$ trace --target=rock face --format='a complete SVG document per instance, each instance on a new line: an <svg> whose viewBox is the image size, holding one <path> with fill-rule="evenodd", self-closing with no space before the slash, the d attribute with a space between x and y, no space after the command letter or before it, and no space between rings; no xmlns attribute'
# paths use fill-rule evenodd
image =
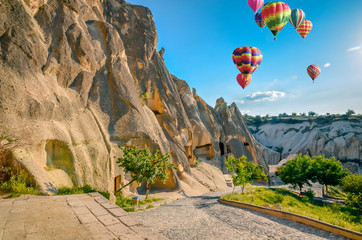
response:
<svg viewBox="0 0 362 240"><path fill-rule="evenodd" d="M311 156L324 154L327 158L334 157L342 162L344 166L354 172L362 173L362 120L358 118L347 120L339 120L323 123L316 121L300 121L297 123L279 123L275 124L269 123L263 124L257 128L253 125L251 128L257 141L271 150L262 149L265 159L268 159L270 165L276 165L277 153L281 154L279 160L291 154L306 154Z"/></svg>
<svg viewBox="0 0 362 240"><path fill-rule="evenodd" d="M42 191L53 191L57 186L89 184L96 188L114 191L127 181L126 176L116 164L116 160L119 155L118 145L147 146L152 150L160 148L162 152L173 151L173 159L188 176L193 176L191 168L195 166L195 157L222 170L226 154L247 155L250 161L265 165L262 153L243 121L242 116L234 104L229 107L220 99L214 109L206 104L185 82L171 75L165 65L163 58L165 50L157 51L157 34L151 11L145 7L132 5L122 0L5 0L0 2L0 103L0 120L3 133L22 140L22 144L15 152L15 156L34 176ZM184 184L181 171L174 171L165 184L157 183L156 186L169 189L182 188ZM226 185L219 182L211 187L221 191ZM206 175L222 175L221 171L213 170ZM187 179L190 185L194 180Z"/></svg>

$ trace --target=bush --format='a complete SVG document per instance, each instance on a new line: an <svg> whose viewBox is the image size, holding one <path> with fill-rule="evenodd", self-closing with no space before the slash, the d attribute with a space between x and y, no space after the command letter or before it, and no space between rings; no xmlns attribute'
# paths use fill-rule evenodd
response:
<svg viewBox="0 0 362 240"><path fill-rule="evenodd" d="M311 188L307 190L304 194L306 196L311 199L312 199L315 197L315 193L314 192Z"/></svg>
<svg viewBox="0 0 362 240"><path fill-rule="evenodd" d="M362 192L354 194L352 193L348 193L347 198L345 201L345 203L346 205L351 207L355 209L360 213L362 213Z"/></svg>
<svg viewBox="0 0 362 240"><path fill-rule="evenodd" d="M342 181L342 190L348 193L352 193L357 194L362 192L362 175L354 174L349 174L351 175L347 175Z"/></svg>

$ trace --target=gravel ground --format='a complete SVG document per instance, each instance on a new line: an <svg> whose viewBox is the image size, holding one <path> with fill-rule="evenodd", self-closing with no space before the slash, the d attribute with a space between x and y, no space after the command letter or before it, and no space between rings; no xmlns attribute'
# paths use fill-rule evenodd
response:
<svg viewBox="0 0 362 240"><path fill-rule="evenodd" d="M171 204L161 206L157 208L133 213L132 215L144 223L144 225L156 232L158 232L170 239L180 239L184 240L191 239L229 239L283 239L287 240L292 239L347 239L340 236L301 224L254 211L241 209L221 204L217 201L221 195L226 193L209 193L201 196L186 198L177 200Z"/></svg>

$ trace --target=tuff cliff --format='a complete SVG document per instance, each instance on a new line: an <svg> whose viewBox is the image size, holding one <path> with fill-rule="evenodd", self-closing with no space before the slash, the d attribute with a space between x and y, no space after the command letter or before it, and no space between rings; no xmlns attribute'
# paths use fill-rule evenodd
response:
<svg viewBox="0 0 362 240"><path fill-rule="evenodd" d="M334 119L330 118L323 118L321 117L314 120L295 120L291 119L275 123L271 122L263 123L260 126L250 125L250 129L258 142L265 146L262 150L265 158L268 159L268 164L273 165L277 164L280 160L286 157L290 154L306 154L311 156L324 154L327 158L334 157L341 161L344 166L354 172L362 173L362 119L358 117L342 118L342 117Z"/></svg>
<svg viewBox="0 0 362 240"><path fill-rule="evenodd" d="M153 150L159 148L162 152L173 151L173 161L179 165L179 171L173 172L165 184L157 183L158 187L173 189L201 185L194 191L221 190L226 187L222 174L224 159L228 154L247 155L249 160L266 166L262 154L235 104L228 107L221 98L213 109L196 94L196 90L191 91L187 83L170 74L163 59L164 49L157 51L157 34L152 14L148 8L129 4L121 0L5 0L0 2L0 108L1 133L21 140L21 144L14 152L16 159L24 165L34 177L43 191L53 191L57 186L89 184L98 189L115 190L127 181L127 177L116 163L119 152L118 145L147 146ZM193 169L195 156L202 160L198 171Z"/></svg>

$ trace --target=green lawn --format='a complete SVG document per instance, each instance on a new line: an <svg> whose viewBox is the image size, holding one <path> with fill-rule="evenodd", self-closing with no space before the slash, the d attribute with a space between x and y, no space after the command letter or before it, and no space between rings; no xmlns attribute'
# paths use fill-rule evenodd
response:
<svg viewBox="0 0 362 240"><path fill-rule="evenodd" d="M328 204L317 201L311 200L307 197L300 197L292 193L285 189L266 189L261 187L259 188L255 188L244 194L239 193L229 194L222 197L223 199L237 201L261 206L267 203L271 205L277 204L281 204L283 210L316 219L324 222L360 232L362 232L362 218L359 216L357 211L341 204Z"/></svg>
<svg viewBox="0 0 362 240"><path fill-rule="evenodd" d="M136 206L132 201L132 199L130 198L125 197L121 196L122 197L117 197L116 202L117 205L123 208L125 208L124 210L128 212L132 212L135 211L134 206ZM138 205L143 205L164 200L165 199L157 198L150 198L146 200L140 200ZM153 208L149 206L147 209L151 208Z"/></svg>

